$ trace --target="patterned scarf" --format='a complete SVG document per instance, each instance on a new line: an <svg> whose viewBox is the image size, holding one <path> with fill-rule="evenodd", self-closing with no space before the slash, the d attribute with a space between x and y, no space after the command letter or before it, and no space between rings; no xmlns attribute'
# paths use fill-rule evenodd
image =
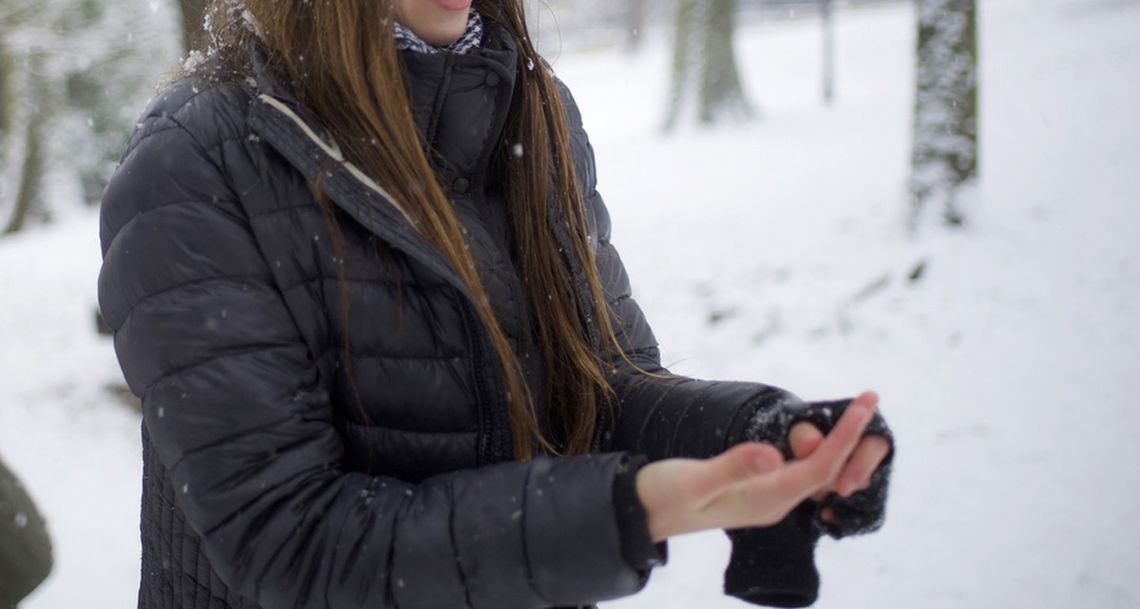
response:
<svg viewBox="0 0 1140 609"><path fill-rule="evenodd" d="M475 10L471 10L470 15L465 32L457 41L445 47L437 47L431 46L410 30L401 24L397 22L394 30L397 49L429 54L448 52L459 54L465 54L482 46L483 30L483 24L481 16Z"/></svg>

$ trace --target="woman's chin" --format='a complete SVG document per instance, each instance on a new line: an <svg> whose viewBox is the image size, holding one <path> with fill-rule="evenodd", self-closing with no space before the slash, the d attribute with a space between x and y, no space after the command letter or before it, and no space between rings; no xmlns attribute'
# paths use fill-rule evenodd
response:
<svg viewBox="0 0 1140 609"><path fill-rule="evenodd" d="M464 21L462 27L457 28L438 28L423 32L413 30L423 41L434 47L446 47L456 42L464 34L466 27L466 21Z"/></svg>
<svg viewBox="0 0 1140 609"><path fill-rule="evenodd" d="M467 11L471 8L472 0L432 0L441 8L448 11Z"/></svg>
<svg viewBox="0 0 1140 609"><path fill-rule="evenodd" d="M445 47L457 41L464 34L470 15L472 0L432 0L428 2L411 5L406 0L402 10L397 10L397 16L401 23L430 45L438 47Z"/></svg>

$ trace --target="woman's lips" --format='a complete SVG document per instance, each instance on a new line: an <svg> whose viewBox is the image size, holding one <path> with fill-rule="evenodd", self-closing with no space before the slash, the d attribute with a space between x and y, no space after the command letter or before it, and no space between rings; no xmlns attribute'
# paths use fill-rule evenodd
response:
<svg viewBox="0 0 1140 609"><path fill-rule="evenodd" d="M434 0L435 3L442 8L449 11L456 11L468 9L472 5L472 0Z"/></svg>

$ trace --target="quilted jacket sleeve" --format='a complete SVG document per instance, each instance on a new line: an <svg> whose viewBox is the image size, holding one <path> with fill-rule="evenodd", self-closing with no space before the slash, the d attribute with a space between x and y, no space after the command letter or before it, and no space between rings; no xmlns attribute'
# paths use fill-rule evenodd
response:
<svg viewBox="0 0 1140 609"><path fill-rule="evenodd" d="M620 453L503 464L435 477L416 485L341 470L342 443L332 424L330 399L227 181L227 167L199 120L234 118L199 116L210 102L201 98L173 113L154 112L141 123L105 195L100 221L104 263L99 279L100 309L115 332L115 349L129 386L143 400L144 424L171 479L179 508L200 539L211 566L227 585L266 608L455 607L529 608L585 604L634 593L645 581L622 560L613 500L614 483L628 457Z"/></svg>

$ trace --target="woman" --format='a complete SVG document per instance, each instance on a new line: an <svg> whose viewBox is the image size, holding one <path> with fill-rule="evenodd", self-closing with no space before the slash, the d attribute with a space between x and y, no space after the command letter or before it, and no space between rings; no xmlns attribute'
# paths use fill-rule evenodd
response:
<svg viewBox="0 0 1140 609"><path fill-rule="evenodd" d="M861 440L877 398L862 395L836 423L779 389L759 384L698 381L671 376L659 364L655 339L629 292L628 277L610 241L609 217L596 190L592 153L573 100L530 46L520 0L241 0L223 0L213 6L214 49L147 109L104 196L100 298L126 379L144 403L143 568L140 607L576 607L635 593L663 556L665 538L699 529L756 527L740 552L730 593L772 604L810 602L815 593L810 549L820 531L855 532L845 518L889 451L885 428ZM827 496L831 513L817 510Z"/></svg>

